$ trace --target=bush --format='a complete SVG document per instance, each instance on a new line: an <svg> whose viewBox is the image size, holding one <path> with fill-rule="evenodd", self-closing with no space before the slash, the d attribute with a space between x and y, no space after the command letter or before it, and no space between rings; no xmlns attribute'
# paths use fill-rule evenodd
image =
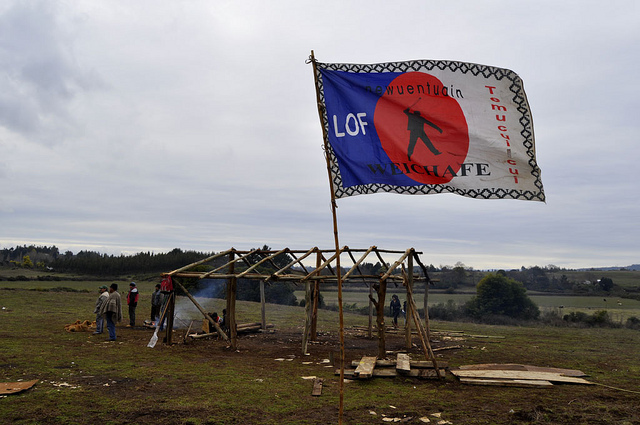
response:
<svg viewBox="0 0 640 425"><path fill-rule="evenodd" d="M624 326L631 329L635 329L640 330L640 320L637 316L633 316L628 318Z"/></svg>
<svg viewBox="0 0 640 425"><path fill-rule="evenodd" d="M459 306L452 300L448 300L446 304L444 303L439 303L430 307L429 308L429 319L448 321L456 321L460 320L464 318L464 306Z"/></svg>
<svg viewBox="0 0 640 425"><path fill-rule="evenodd" d="M522 320L533 320L539 318L540 312L538 307L526 294L526 290L521 283L513 279L497 273L490 273L481 280L477 286L477 295L464 305L466 314L479 320L491 315L500 316L505 316Z"/></svg>
<svg viewBox="0 0 640 425"><path fill-rule="evenodd" d="M613 328L620 327L620 324L613 322L609 313L605 309L600 311L596 311L593 315L589 315L583 312L572 312L568 314L564 315L563 320L566 322L592 327L609 327Z"/></svg>

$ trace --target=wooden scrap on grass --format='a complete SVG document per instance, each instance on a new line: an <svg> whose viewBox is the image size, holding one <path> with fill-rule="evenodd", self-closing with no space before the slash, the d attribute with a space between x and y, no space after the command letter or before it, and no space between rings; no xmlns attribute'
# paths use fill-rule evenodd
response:
<svg viewBox="0 0 640 425"><path fill-rule="evenodd" d="M529 365L515 364L503 364L490 363L486 364L466 365L458 367L458 369L465 370L516 370L529 371L546 372L559 373L566 376L581 377L586 377L587 375L583 372L579 370L548 367L541 367Z"/></svg>
<svg viewBox="0 0 640 425"><path fill-rule="evenodd" d="M398 353L397 356L396 369L398 373L403 374L407 374L409 373L411 368L410 363L410 358L408 354L400 353Z"/></svg>
<svg viewBox="0 0 640 425"><path fill-rule="evenodd" d="M29 389L35 385L39 380L33 380L31 381L12 382L4 383L0 383L0 395L4 395L15 394Z"/></svg>
<svg viewBox="0 0 640 425"><path fill-rule="evenodd" d="M323 378L315 378L313 383L313 387L311 395L314 396L319 396L322 394L323 382Z"/></svg>
<svg viewBox="0 0 640 425"><path fill-rule="evenodd" d="M482 378L484 379L472 378L460 378L459 380L461 383L474 385L491 386L517 387L526 388L543 388L553 386L552 382L541 380L522 380L516 379L510 380L490 379Z"/></svg>
<svg viewBox="0 0 640 425"><path fill-rule="evenodd" d="M548 387L556 383L569 384L580 384L591 385L594 384L582 378L585 374L577 370L514 364L482 364L478 365L467 365L451 370L451 373L459 379L461 383L477 385L491 385L508 386L531 387Z"/></svg>
<svg viewBox="0 0 640 425"><path fill-rule="evenodd" d="M460 349L464 348L460 345L457 345L453 346L447 346L435 348L433 350L434 352L448 350L456 349Z"/></svg>

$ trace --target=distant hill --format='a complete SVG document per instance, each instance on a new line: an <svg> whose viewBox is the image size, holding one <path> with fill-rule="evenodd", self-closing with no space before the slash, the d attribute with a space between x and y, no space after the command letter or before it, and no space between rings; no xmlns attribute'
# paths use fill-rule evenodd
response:
<svg viewBox="0 0 640 425"><path fill-rule="evenodd" d="M640 271L640 264L634 264L629 266L623 267L599 267L587 268L577 269L580 271L594 270L603 271L615 271L623 269L628 270L636 271Z"/></svg>

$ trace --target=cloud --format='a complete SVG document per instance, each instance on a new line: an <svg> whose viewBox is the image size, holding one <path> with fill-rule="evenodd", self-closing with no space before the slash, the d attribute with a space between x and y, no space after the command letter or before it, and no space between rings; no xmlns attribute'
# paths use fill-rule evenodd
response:
<svg viewBox="0 0 640 425"><path fill-rule="evenodd" d="M640 235L635 224L640 210L636 165L640 85L634 72L639 62L640 22L636 1L622 1L610 8L594 1L515 3L506 1L433 3L407 0L390 5L384 1L307 3L292 1L197 2L96 0L89 2L10 1L0 5L0 214L2 246L28 243L55 244L63 249L94 249L110 253L169 250L176 247L206 251L262 246L302 248L334 246L329 193L311 66L304 63L313 48L319 61L364 63L416 59L450 59L511 68L523 78L534 117L537 153L548 204L513 201L481 201L446 195L416 197L382 194L338 200L338 220L341 243L352 247L415 248L424 252L424 260L435 265L462 262L475 268L555 264L568 267L637 263L640 252L633 243Z"/></svg>
<svg viewBox="0 0 640 425"><path fill-rule="evenodd" d="M0 90L3 94L0 104L0 124L17 133L28 135L38 142L48 144L57 142L60 135L72 130L75 123L70 109L73 105L73 100L79 93L99 88L102 82L96 74L79 66L73 50L73 34L65 30L66 26L61 21L60 8L65 7L57 2L36 1L32 2L13 2L0 16L0 66L3 72L0 81Z"/></svg>

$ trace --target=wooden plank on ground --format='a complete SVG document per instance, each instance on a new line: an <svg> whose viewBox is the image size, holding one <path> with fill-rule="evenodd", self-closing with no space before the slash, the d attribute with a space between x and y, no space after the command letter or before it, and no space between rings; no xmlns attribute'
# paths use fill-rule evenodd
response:
<svg viewBox="0 0 640 425"><path fill-rule="evenodd" d="M396 368L381 368L379 369L377 368L373 370L373 377L393 377L397 376ZM344 369L344 377L360 378L357 376L355 376L355 369ZM340 376L340 369L336 369L335 374ZM435 370L434 373L435 375Z"/></svg>
<svg viewBox="0 0 640 425"><path fill-rule="evenodd" d="M439 378L438 374L437 374L435 369L411 369L409 373L408 372L408 376L420 378ZM446 369L440 369L440 376L444 377L446 373Z"/></svg>
<svg viewBox="0 0 640 425"><path fill-rule="evenodd" d="M395 367L396 363L396 360L395 360L380 359L376 361L376 367ZM354 367L356 367L360 364L359 360L355 360L350 364Z"/></svg>
<svg viewBox="0 0 640 425"><path fill-rule="evenodd" d="M434 368L432 361L428 360L410 360L410 364L411 368ZM376 361L376 368L385 367L396 367L396 360L392 360L380 359ZM440 368L444 368L448 367L448 363L444 361L438 361L438 365ZM359 363L358 359L351 362L351 367L358 367Z"/></svg>
<svg viewBox="0 0 640 425"><path fill-rule="evenodd" d="M315 378L313 384L313 389L311 395L314 396L319 396L322 394L323 380L322 378Z"/></svg>
<svg viewBox="0 0 640 425"><path fill-rule="evenodd" d="M584 377L588 375L579 370L548 367L540 367L528 365L516 364L501 364L489 363L487 364L465 365L459 367L459 369L468 370L521 370L541 372L546 372L559 373L566 376L579 377Z"/></svg>
<svg viewBox="0 0 640 425"><path fill-rule="evenodd" d="M509 379L532 380L544 380L552 382L556 382L580 384L592 384L592 383L584 379L576 377L565 376L561 374L548 372L501 370L451 370L451 373L458 377L488 379Z"/></svg>
<svg viewBox="0 0 640 425"><path fill-rule="evenodd" d="M407 374L411 371L410 359L409 355L404 353L398 353L397 355L397 359L396 368L397 372L401 374Z"/></svg>
<svg viewBox="0 0 640 425"><path fill-rule="evenodd" d="M372 356L363 356L358 365L355 371L355 375L359 378L369 378L373 376L373 372L376 365L377 358Z"/></svg>
<svg viewBox="0 0 640 425"><path fill-rule="evenodd" d="M18 393L29 389L35 385L39 380L32 380L30 381L10 382L6 382L0 383L0 394L5 395Z"/></svg>
<svg viewBox="0 0 640 425"><path fill-rule="evenodd" d="M476 385L493 386L521 387L526 388L546 388L554 385L550 382L541 380L511 380L487 379L465 378L460 378L460 382L464 384Z"/></svg>
<svg viewBox="0 0 640 425"><path fill-rule="evenodd" d="M438 351L450 350L457 349L462 349L462 346L460 345L456 345L454 346L447 346L435 348L431 351L437 352Z"/></svg>
<svg viewBox="0 0 640 425"><path fill-rule="evenodd" d="M429 368L433 369L434 367L432 361L428 360L412 360L411 363L411 367L414 368ZM448 363L444 361L440 361L436 362L438 363L438 367L443 368L444 368L448 367Z"/></svg>

